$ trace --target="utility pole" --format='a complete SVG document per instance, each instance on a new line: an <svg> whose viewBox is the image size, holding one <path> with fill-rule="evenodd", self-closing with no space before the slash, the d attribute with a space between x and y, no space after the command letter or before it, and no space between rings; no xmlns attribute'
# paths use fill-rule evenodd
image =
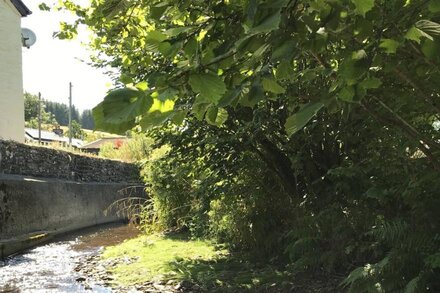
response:
<svg viewBox="0 0 440 293"><path fill-rule="evenodd" d="M69 136L69 147L72 147L72 111L72 84L73 83L69 82L69 107L68 118Z"/></svg>
<svg viewBox="0 0 440 293"><path fill-rule="evenodd" d="M38 101L38 144L41 145L41 94L39 91L38 96L39 100Z"/></svg>

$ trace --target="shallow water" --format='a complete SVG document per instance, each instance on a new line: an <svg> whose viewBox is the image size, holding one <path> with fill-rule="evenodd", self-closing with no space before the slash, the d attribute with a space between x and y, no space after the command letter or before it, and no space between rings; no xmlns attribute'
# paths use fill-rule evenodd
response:
<svg viewBox="0 0 440 293"><path fill-rule="evenodd" d="M83 261L88 257L96 254L106 246L114 245L123 241L134 237L140 233L135 227L127 225L107 225L81 231L55 240L50 243L28 250L22 254L11 257L4 261L0 261L0 292L92 292L112 292L110 288L97 284L89 284L87 289L76 279L81 276L74 270L78 263Z"/></svg>

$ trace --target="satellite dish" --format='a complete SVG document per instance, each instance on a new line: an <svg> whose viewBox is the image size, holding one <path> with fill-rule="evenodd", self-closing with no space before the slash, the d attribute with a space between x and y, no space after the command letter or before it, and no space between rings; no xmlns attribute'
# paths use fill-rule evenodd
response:
<svg viewBox="0 0 440 293"><path fill-rule="evenodd" d="M21 31L22 37L22 45L27 48L30 48L36 41L36 37L35 33L31 30L26 28L22 28L22 33Z"/></svg>

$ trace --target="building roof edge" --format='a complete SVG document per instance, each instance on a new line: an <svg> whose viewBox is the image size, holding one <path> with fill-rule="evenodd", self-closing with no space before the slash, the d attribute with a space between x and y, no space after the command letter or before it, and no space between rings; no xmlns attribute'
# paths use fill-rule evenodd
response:
<svg viewBox="0 0 440 293"><path fill-rule="evenodd" d="M15 7L21 15L23 17L25 17L31 14L32 13L30 9L20 0L10 0L11 2Z"/></svg>

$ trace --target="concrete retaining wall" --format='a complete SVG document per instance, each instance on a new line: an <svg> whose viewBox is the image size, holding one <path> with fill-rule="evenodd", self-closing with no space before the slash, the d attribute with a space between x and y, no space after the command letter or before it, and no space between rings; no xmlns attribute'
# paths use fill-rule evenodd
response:
<svg viewBox="0 0 440 293"><path fill-rule="evenodd" d="M58 234L100 224L118 221L126 218L124 214L116 215L116 209L111 209L106 215L105 210L118 199L125 198L129 195L135 194L142 195L142 186L135 187L122 183L85 183L51 179L40 179L20 176L0 175L0 257L4 257L10 254L31 246L40 241ZM132 189L124 189L130 186Z"/></svg>
<svg viewBox="0 0 440 293"><path fill-rule="evenodd" d="M9 255L45 241L56 235L95 225L119 221L127 217L123 214L117 214L115 209L110 210L106 215L105 210L118 200L132 196L145 197L142 185L139 181L139 169L134 165L115 161L86 157L56 150L38 147L33 147L13 142L0 140L0 259Z"/></svg>

